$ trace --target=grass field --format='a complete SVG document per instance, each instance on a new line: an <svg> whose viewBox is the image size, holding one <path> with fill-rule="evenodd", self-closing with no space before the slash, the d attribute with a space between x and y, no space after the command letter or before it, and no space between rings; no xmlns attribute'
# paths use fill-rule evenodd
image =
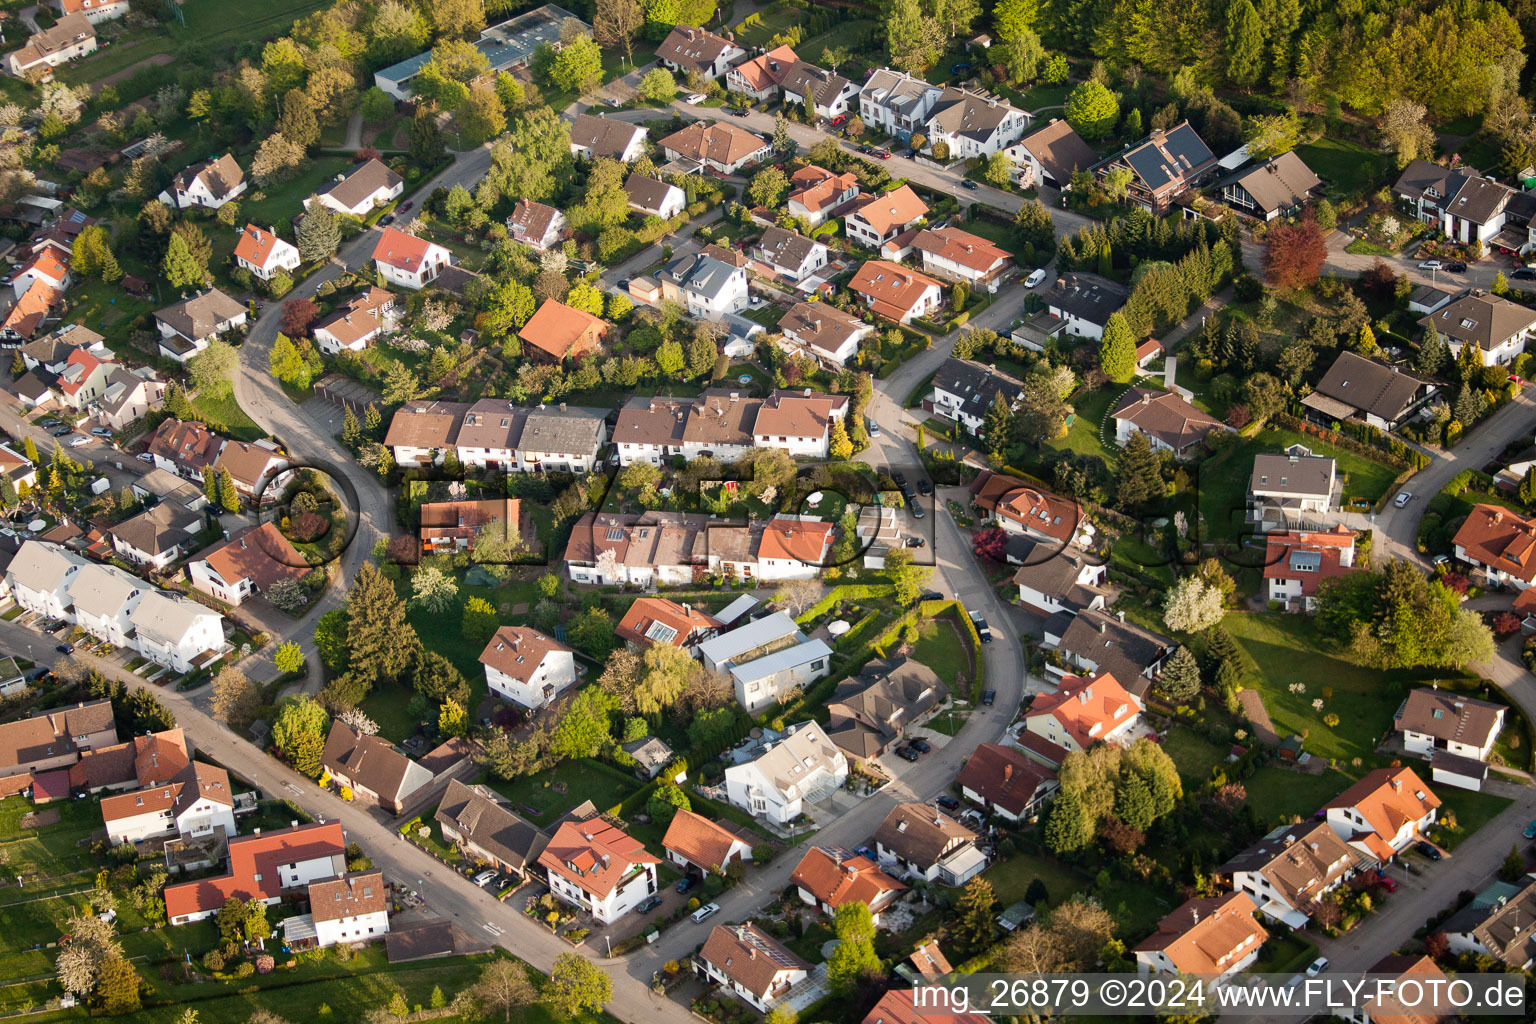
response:
<svg viewBox="0 0 1536 1024"><path fill-rule="evenodd" d="M184 5L185 27L173 25L171 30L176 37L190 40L202 45L250 39L274 38L285 33L294 20L328 5L322 0L277 0L254 6L241 0L201 0L201 3Z"/></svg>
<svg viewBox="0 0 1536 1024"><path fill-rule="evenodd" d="M56 823L40 828L21 828L20 821L34 808L20 796L13 796L0 801L0 851L4 852L5 874L12 877L37 872L56 880L72 872L94 870L97 865L87 846L81 844L103 827L99 809L95 801L78 801L58 802L45 809L55 811L61 816Z"/></svg>
<svg viewBox="0 0 1536 1024"><path fill-rule="evenodd" d="M1065 436L1048 444L1050 448L1060 451L1067 450L1078 454L1098 456L1113 466L1116 456L1114 451L1104 445L1100 435L1102 423L1112 404L1123 389L1111 385L1075 395L1072 402L1075 418Z"/></svg>
<svg viewBox="0 0 1536 1024"><path fill-rule="evenodd" d="M238 440L253 441L263 438L267 434L243 411L232 394L216 399L200 393L191 403L197 416L218 432Z"/></svg>
<svg viewBox="0 0 1536 1024"><path fill-rule="evenodd" d="M919 632L920 639L914 648L912 658L929 668L959 695L962 691L954 682L963 676L969 681L971 674L971 659L964 642L951 617L926 620L921 624Z"/></svg>
<svg viewBox="0 0 1536 1024"><path fill-rule="evenodd" d="M1295 153L1336 192L1349 193L1368 190L1385 179L1388 172L1388 155L1374 148L1338 139L1322 138L1315 142L1298 146Z"/></svg>
<svg viewBox="0 0 1536 1024"><path fill-rule="evenodd" d="M87 58L68 64L56 74L59 79L72 86L99 81L108 76L124 70L157 54L170 52L174 47L173 41L164 35L156 35L146 38L137 38L101 49Z"/></svg>
<svg viewBox="0 0 1536 1024"><path fill-rule="evenodd" d="M1442 821L1453 814L1458 827L1454 832L1443 830L1440 839L1446 848L1453 849L1505 810L1513 801L1508 798L1489 793L1467 791L1455 787L1441 786L1436 793L1443 801L1438 815ZM1422 772L1422 768L1415 766L1416 770Z"/></svg>
<svg viewBox="0 0 1536 1024"><path fill-rule="evenodd" d="M1211 778L1211 770L1226 759L1227 750L1213 743L1186 725L1174 724L1161 745L1174 761L1186 790L1199 786Z"/></svg>
<svg viewBox="0 0 1536 1024"><path fill-rule="evenodd" d="M589 760L563 762L552 770L510 781L492 781L491 786L512 802L520 814L526 814L536 825L546 825L584 801L591 800L599 811L607 810L640 789L639 781L612 767ZM565 793L558 791L563 785Z"/></svg>

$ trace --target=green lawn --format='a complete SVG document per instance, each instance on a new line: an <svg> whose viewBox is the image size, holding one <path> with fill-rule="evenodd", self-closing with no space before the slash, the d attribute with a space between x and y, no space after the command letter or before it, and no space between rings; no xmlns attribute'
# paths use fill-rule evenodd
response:
<svg viewBox="0 0 1536 1024"><path fill-rule="evenodd" d="M1437 789L1436 795L1440 797L1442 805L1439 811L1439 820L1444 821L1452 814L1458 827L1454 832L1442 829L1438 838L1447 849L1453 849L1506 809L1514 801L1491 793L1473 792L1449 786L1442 786ZM1417 771L1423 770L1415 765Z"/></svg>
<svg viewBox="0 0 1536 1024"><path fill-rule="evenodd" d="M1001 906L1005 907L1024 898L1031 882L1038 879L1046 886L1049 904L1058 905L1077 892L1089 892L1092 887L1089 881L1080 877L1068 867L1046 854L1034 855L1021 852L988 868L983 875L992 885Z"/></svg>
<svg viewBox="0 0 1536 1024"><path fill-rule="evenodd" d="M127 293L118 285L90 279L72 290L70 297L73 303L69 319L95 330L102 335L114 352L142 361L153 356L130 348L128 342L135 320L152 312L157 307L152 298L142 299Z"/></svg>
<svg viewBox="0 0 1536 1024"><path fill-rule="evenodd" d="M491 786L514 804L520 814L526 814L536 825L546 825L584 801L590 799L599 811L606 811L640 789L639 781L617 769L592 760L564 761L552 770L510 781L492 781ZM565 792L558 792L563 785Z"/></svg>
<svg viewBox="0 0 1536 1024"><path fill-rule="evenodd" d="M963 676L968 680L971 675L970 655L950 615L941 618L926 620L920 626L918 643L914 647L912 658L929 668L955 692L957 696L962 695L962 688L955 683Z"/></svg>
<svg viewBox="0 0 1536 1024"><path fill-rule="evenodd" d="M227 396L215 398L202 394L192 400L192 407L197 416L218 432L238 440L253 441L263 438L267 434L240 407L232 393Z"/></svg>
<svg viewBox="0 0 1536 1024"><path fill-rule="evenodd" d="M59 79L73 87L89 82L93 83L141 62L156 54L170 52L174 46L172 40L162 34L146 38L139 38L117 43L100 50L83 60L69 63L56 74Z"/></svg>
<svg viewBox="0 0 1536 1024"><path fill-rule="evenodd" d="M1325 137L1314 142L1296 147L1296 153L1332 190L1342 193L1365 191L1384 180L1388 172L1389 156L1375 148L1347 141Z"/></svg>
<svg viewBox="0 0 1536 1024"><path fill-rule="evenodd" d="M1024 247L1019 241L1012 226L985 216L980 216L964 222L963 230L987 239L1014 256L1021 266L1026 263L1022 255Z"/></svg>
<svg viewBox="0 0 1536 1024"><path fill-rule="evenodd" d="M86 845L80 845L103 827L97 801L76 801L58 802L40 810L56 812L61 816L56 823L35 829L23 829L19 823L34 808L19 795L0 800L0 850L4 853L5 875L14 878L17 874L29 875L34 871L55 879L73 872L93 870L97 865ZM19 894L7 893L6 903Z"/></svg>
<svg viewBox="0 0 1536 1024"><path fill-rule="evenodd" d="M1265 829L1290 821L1294 817L1308 819L1323 805L1355 782L1365 772L1350 769L1351 774L1342 771L1328 770L1319 775L1308 774L1273 765L1259 769L1244 782L1249 805L1255 808Z"/></svg>
<svg viewBox="0 0 1536 1024"><path fill-rule="evenodd" d="M1064 437L1048 443L1049 447L1058 451L1067 450L1082 455L1093 455L1105 459L1112 468L1116 459L1115 451L1105 446L1100 436L1101 426L1112 404L1123 391L1120 387L1110 385L1074 395L1072 402L1075 418Z"/></svg>
<svg viewBox="0 0 1536 1024"><path fill-rule="evenodd" d="M264 197L255 200L250 192L240 200L241 220L265 227L277 226L279 234L292 240L292 232L287 228L293 217L302 212L302 201L314 193L319 186L353 166L353 161L348 157L322 155L310 159L295 178L285 183L257 191Z"/></svg>
<svg viewBox="0 0 1536 1024"><path fill-rule="evenodd" d="M326 6L324 0L274 0L254 7L242 0L202 0L198 3L184 6L185 27L172 26L173 33L204 46L216 43L277 37L286 31L295 19Z"/></svg>
<svg viewBox="0 0 1536 1024"><path fill-rule="evenodd" d="M379 735L395 743L400 743L417 732L419 720L409 712L408 704L414 695L407 678L398 681L377 683L361 704L362 710L372 718L379 727ZM430 646L435 646L428 640L423 640ZM483 673L481 679L483 690Z"/></svg>
<svg viewBox="0 0 1536 1024"><path fill-rule="evenodd" d="M736 34L739 44L749 47L767 47L773 36L781 34L804 20L804 11L793 7L776 5L759 12L760 23L738 27Z"/></svg>
<svg viewBox="0 0 1536 1024"><path fill-rule="evenodd" d="M1214 744L1185 724L1174 724L1161 744L1177 766L1186 791L1199 786L1211 779L1212 769L1226 760L1227 749Z"/></svg>
<svg viewBox="0 0 1536 1024"><path fill-rule="evenodd" d="M1260 957L1249 970L1255 973L1283 973L1303 967L1316 955L1318 946L1298 934L1275 929L1261 949Z"/></svg>

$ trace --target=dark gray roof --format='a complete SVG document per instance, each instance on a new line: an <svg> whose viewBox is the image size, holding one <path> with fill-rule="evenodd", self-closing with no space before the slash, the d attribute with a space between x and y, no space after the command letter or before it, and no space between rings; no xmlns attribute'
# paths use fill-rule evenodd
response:
<svg viewBox="0 0 1536 1024"><path fill-rule="evenodd" d="M961 412L982 419L1000 392L1011 405L1024 392L1022 383L1008 375L970 360L949 358L941 367L933 379L934 388L962 398Z"/></svg>
<svg viewBox="0 0 1536 1024"><path fill-rule="evenodd" d="M712 300L722 293L737 269L716 258L695 253L677 256L658 275L670 279L680 287L697 293Z"/></svg>
<svg viewBox="0 0 1536 1024"><path fill-rule="evenodd" d="M1390 422L1395 420L1414 402L1425 383L1412 375L1370 360L1352 352L1341 353L1318 384L1315 392L1363 412L1370 413Z"/></svg>
<svg viewBox="0 0 1536 1024"><path fill-rule="evenodd" d="M1009 550L1010 556L1017 550L1023 564L1014 572L1013 583L1027 586L1042 594L1066 601L1077 591L1081 592L1076 596L1089 596L1095 591L1077 586L1077 578L1088 562L1082 551L1072 546L1059 550L1055 544L1047 545L1031 541L1032 547L1025 551L1022 546Z"/></svg>
<svg viewBox="0 0 1536 1024"><path fill-rule="evenodd" d="M1427 198L1437 205L1455 193L1460 184L1461 171L1434 164L1421 159L1415 159L1403 170L1394 186L1396 192L1416 199Z"/></svg>
<svg viewBox="0 0 1536 1024"><path fill-rule="evenodd" d="M1173 642L1122 620L1112 613L1098 611L1084 611L1077 614L1061 639L1059 648L1095 664L1098 672L1110 672L1126 691L1139 698L1145 694L1151 681L1143 674L1172 648Z"/></svg>
<svg viewBox="0 0 1536 1024"><path fill-rule="evenodd" d="M162 503L111 528L109 532L112 537L146 554L158 555L189 539L191 530L202 522L203 517L173 503Z"/></svg>
<svg viewBox="0 0 1536 1024"><path fill-rule="evenodd" d="M948 86L942 91L928 122L950 133L966 136L979 142L987 142L1010 115L1021 112L1003 100Z"/></svg>
<svg viewBox="0 0 1536 1024"><path fill-rule="evenodd" d="M950 690L931 668L909 658L893 662L876 661L867 666L858 677L848 679L839 684L827 705L831 718L826 730L829 738L849 755L862 758L895 739L911 726L914 721L948 698Z"/></svg>
<svg viewBox="0 0 1536 1024"><path fill-rule="evenodd" d="M520 437L516 445L519 450L591 457L597 453L604 418L586 410L568 409L546 409L531 411L527 414Z"/></svg>
<svg viewBox="0 0 1536 1024"><path fill-rule="evenodd" d="M1126 164L1134 171L1145 187L1155 194L1185 186L1216 164L1216 157L1186 120L1164 132L1154 132L1144 141L1113 162Z"/></svg>
<svg viewBox="0 0 1536 1024"><path fill-rule="evenodd" d="M1442 210L1455 216L1480 224L1493 220L1505 207L1510 198L1515 194L1513 190L1502 184L1483 177L1464 175L1460 181L1460 186L1449 200L1441 203Z"/></svg>
<svg viewBox="0 0 1536 1024"><path fill-rule="evenodd" d="M1464 294L1450 303L1423 317L1419 322L1426 327L1433 325L1440 335L1449 342L1460 343L1470 342L1485 350L1496 348L1515 335L1536 325L1536 312L1527 307L1479 290Z"/></svg>
<svg viewBox="0 0 1536 1024"><path fill-rule="evenodd" d="M785 74L781 84L786 91L803 97L808 96L815 102L825 106L834 102L851 83L848 79L798 59Z"/></svg>
<svg viewBox="0 0 1536 1024"><path fill-rule="evenodd" d="M754 256L774 267L798 269L820 244L796 232L776 226L769 226L757 244Z"/></svg>
<svg viewBox="0 0 1536 1024"><path fill-rule="evenodd" d="M1094 273L1078 272L1060 276L1047 298L1048 306L1102 327L1110 316L1124 306L1130 294L1126 287Z"/></svg>
<svg viewBox="0 0 1536 1024"><path fill-rule="evenodd" d="M657 211L670 193L675 187L658 179L637 174L631 174L625 181L624 187L631 203L645 211L652 212Z"/></svg>
<svg viewBox="0 0 1536 1024"><path fill-rule="evenodd" d="M1304 450L1285 453L1262 453L1255 456L1249 489L1250 493L1260 491L1299 495L1327 495L1331 493L1331 486L1335 471L1335 460L1329 457L1315 456Z"/></svg>
<svg viewBox="0 0 1536 1024"><path fill-rule="evenodd" d="M1258 207L1266 213L1294 208L1305 202L1313 190L1321 186L1321 179L1293 152L1287 152L1239 171L1221 183L1237 185L1244 189Z"/></svg>
<svg viewBox="0 0 1536 1024"><path fill-rule="evenodd" d="M214 333L218 324L232 319L246 312L246 307L216 288L211 288L204 292L157 311L155 318L170 327L183 337L196 340L205 338ZM161 338L160 343L165 345L168 339Z"/></svg>
<svg viewBox="0 0 1536 1024"><path fill-rule="evenodd" d="M535 862L549 840L549 836L519 816L481 787L471 787L455 779L450 781L434 817L436 821L450 826L469 842L491 854L504 863L520 870Z"/></svg>

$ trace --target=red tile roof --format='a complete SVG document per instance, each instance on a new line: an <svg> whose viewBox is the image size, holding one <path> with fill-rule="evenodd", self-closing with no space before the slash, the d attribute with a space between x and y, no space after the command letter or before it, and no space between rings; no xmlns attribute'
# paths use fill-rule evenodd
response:
<svg viewBox="0 0 1536 1024"><path fill-rule="evenodd" d="M720 624L718 620L696 608L679 604L662 598L641 597L632 604L616 628L617 635L628 641L645 645L655 642L650 635L654 626L660 626L673 631L673 636L663 642L679 647L685 647L695 632L717 629Z"/></svg>
<svg viewBox="0 0 1536 1024"><path fill-rule="evenodd" d="M850 290L865 296L874 311L891 319L899 320L908 316L929 288L943 289L939 282L923 274L902 265L882 260L870 260L863 264L849 284Z"/></svg>
<svg viewBox="0 0 1536 1024"><path fill-rule="evenodd" d="M883 237L893 228L907 226L927 215L930 209L907 184L891 191L864 199L850 216L857 216Z"/></svg>
<svg viewBox="0 0 1536 1024"><path fill-rule="evenodd" d="M1510 510L1490 504L1477 504L1454 536L1454 544L1464 550L1468 556L1483 564L1529 583L1536 581L1536 518L1527 519Z"/></svg>
<svg viewBox="0 0 1536 1024"><path fill-rule="evenodd" d="M1384 861L1395 854L1387 840L1396 836L1406 822L1419 820L1442 804L1440 800L1410 767L1375 769L1324 806L1324 810L1339 808L1354 808L1373 831L1356 834L1353 839L1362 842L1378 860Z"/></svg>
<svg viewBox="0 0 1536 1024"><path fill-rule="evenodd" d="M258 835L230 838L228 846L229 874L167 887L164 892L167 917L173 920L190 914L218 910L230 898L277 898L282 892L278 866L326 857L340 857L345 855L345 841L339 821L304 825Z"/></svg>
<svg viewBox="0 0 1536 1024"><path fill-rule="evenodd" d="M557 359L578 358L598 348L608 326L604 320L584 311L573 308L551 298L546 300L518 333L519 339Z"/></svg>
<svg viewBox="0 0 1536 1024"><path fill-rule="evenodd" d="M972 501L977 507L1026 526L1035 532L1063 540L1072 539L1081 511L1076 504L1017 478L984 470L971 487Z"/></svg>
<svg viewBox="0 0 1536 1024"><path fill-rule="evenodd" d="M264 270L277 248L275 244L278 240L277 236L249 222L241 234L234 251L234 256Z"/></svg>
<svg viewBox="0 0 1536 1024"><path fill-rule="evenodd" d="M733 845L745 841L720 825L691 811L681 809L676 812L663 840L663 848L681 856L692 864L712 870L721 870Z"/></svg>
<svg viewBox="0 0 1536 1024"><path fill-rule="evenodd" d="M1299 580L1303 596L1315 596L1322 581L1343 576L1359 571L1359 567L1344 565L1342 560L1345 553L1353 550L1355 538L1353 532L1340 523L1333 530L1325 532L1278 531L1266 534L1266 550L1263 577L1267 579ZM1292 567L1292 556L1298 554L1316 554L1320 559L1317 570L1298 570Z"/></svg>
<svg viewBox="0 0 1536 1024"><path fill-rule="evenodd" d="M790 882L811 894L817 901L835 910L847 903L860 902L873 908L880 902L907 888L904 884L885 874L872 859L861 856L848 857L844 854L812 846L791 875Z"/></svg>
<svg viewBox="0 0 1536 1024"><path fill-rule="evenodd" d="M232 584L248 577L258 589L264 589L284 579L296 580L308 571L306 560L271 521L256 527L248 527L232 535L228 541L202 557L225 582Z"/></svg>
<svg viewBox="0 0 1536 1024"><path fill-rule="evenodd" d="M1026 715L1026 719L1049 715L1054 716L1068 734L1084 749L1133 718L1140 712L1141 706L1133 696L1125 690L1112 674L1102 673L1094 677L1064 676L1055 692L1037 695Z"/></svg>
<svg viewBox="0 0 1536 1024"><path fill-rule="evenodd" d="M428 240L417 237L391 227L385 227L373 253L373 259L414 275L420 271L433 244Z"/></svg>
<svg viewBox="0 0 1536 1024"><path fill-rule="evenodd" d="M1266 941L1269 935L1253 915L1255 904L1245 893L1233 892L1220 897L1191 899L1160 920L1155 933L1135 947L1136 951L1161 952L1181 974L1219 974L1227 972Z"/></svg>
<svg viewBox="0 0 1536 1024"><path fill-rule="evenodd" d="M660 864L660 859L646 851L642 843L598 816L581 821L562 824L539 857L539 864L548 871L559 875L590 894L600 897L609 896L635 865Z"/></svg>
<svg viewBox="0 0 1536 1024"><path fill-rule="evenodd" d="M758 554L759 559L766 558L797 561L814 566L822 565L832 544L833 524L822 521L800 521L784 518L775 518L768 523L761 537Z"/></svg>
<svg viewBox="0 0 1536 1024"><path fill-rule="evenodd" d="M992 1018L979 1012L947 1013L932 1007L915 1008L913 988L894 988L887 992L863 1019L862 1024L991 1024Z"/></svg>
<svg viewBox="0 0 1536 1024"><path fill-rule="evenodd" d="M1041 786L1056 779L1055 772L1016 749L992 743L982 743L977 746L956 779L957 783L977 794L991 805L1000 806L1015 816L1022 813Z"/></svg>

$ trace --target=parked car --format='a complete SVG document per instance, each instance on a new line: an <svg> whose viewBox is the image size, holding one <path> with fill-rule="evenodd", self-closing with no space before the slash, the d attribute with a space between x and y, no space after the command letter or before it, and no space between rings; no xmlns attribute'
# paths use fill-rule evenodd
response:
<svg viewBox="0 0 1536 1024"><path fill-rule="evenodd" d="M890 475L898 488L906 492L906 486L907 482L904 473L898 470L893 470Z"/></svg>
<svg viewBox="0 0 1536 1024"><path fill-rule="evenodd" d="M632 280L625 278L627 279L622 279L617 283L617 287L622 290L628 291Z"/></svg>
<svg viewBox="0 0 1536 1024"><path fill-rule="evenodd" d="M921 503L914 499L909 501L909 509L914 519L920 520L925 517L925 513Z"/></svg>
<svg viewBox="0 0 1536 1024"><path fill-rule="evenodd" d="M932 746L926 741L920 738L914 738L909 741L909 746L915 750L920 754L926 754L932 752Z"/></svg>
<svg viewBox="0 0 1536 1024"><path fill-rule="evenodd" d="M675 891L680 894L686 894L698 885L698 880L695 876L689 875L685 875L674 887Z"/></svg>
<svg viewBox="0 0 1536 1024"><path fill-rule="evenodd" d="M1523 834L1527 838L1532 839L1536 839L1536 819L1533 819L1526 827Z"/></svg>
<svg viewBox="0 0 1536 1024"><path fill-rule="evenodd" d="M49 429L48 433L52 436L57 438L66 436L72 432L72 427L68 425L63 425Z"/></svg>
<svg viewBox="0 0 1536 1024"><path fill-rule="evenodd" d="M102 427L96 427L91 430L92 434L99 437L108 438L112 437L113 432L110 429Z"/></svg>
<svg viewBox="0 0 1536 1024"><path fill-rule="evenodd" d="M1389 893L1397 891L1399 884L1396 880L1388 876L1382 875L1378 879L1378 885Z"/></svg>
<svg viewBox="0 0 1536 1024"><path fill-rule="evenodd" d="M399 212L406 212L412 209L414 205L414 201L408 200L398 205Z"/></svg>
<svg viewBox="0 0 1536 1024"><path fill-rule="evenodd" d="M961 804L953 795L945 794L936 799L936 805L945 810L952 811L957 810Z"/></svg>
<svg viewBox="0 0 1536 1024"><path fill-rule="evenodd" d="M1439 849L1432 844L1426 841L1418 841L1414 846L1415 850L1429 859L1433 861L1438 861L1442 859L1443 855Z"/></svg>
<svg viewBox="0 0 1536 1024"><path fill-rule="evenodd" d="M872 419L867 419L866 427L867 435L871 438L880 437L880 426Z"/></svg>
<svg viewBox="0 0 1536 1024"><path fill-rule="evenodd" d="M730 112L731 116L741 118L748 117L749 111L743 108L731 109Z"/></svg>
<svg viewBox="0 0 1536 1024"><path fill-rule="evenodd" d="M395 214L389 213L380 218L377 223L381 226L387 226L391 224L395 221Z"/></svg>
<svg viewBox="0 0 1536 1024"><path fill-rule="evenodd" d="M909 746L896 747L895 753L897 756L909 762L915 762L919 760L921 755Z"/></svg>
<svg viewBox="0 0 1536 1024"><path fill-rule="evenodd" d="M961 179L960 184L961 187L967 190L973 191L978 190L979 186L974 180L968 179Z"/></svg>
<svg viewBox="0 0 1536 1024"><path fill-rule="evenodd" d="M137 460L147 463L154 463L154 456L147 452L143 453L139 453L136 457Z"/></svg>
<svg viewBox="0 0 1536 1024"><path fill-rule="evenodd" d="M868 846L858 846L855 851L856 855L864 857L872 861L877 860L876 851Z"/></svg>
<svg viewBox="0 0 1536 1024"><path fill-rule="evenodd" d="M1404 491L1398 494L1394 500L1394 505L1398 508L1403 508L1412 500L1412 492Z"/></svg>
<svg viewBox="0 0 1536 1024"><path fill-rule="evenodd" d="M692 919L696 923L702 922L720 911L720 906L716 903L712 902L703 906L692 915Z"/></svg>
<svg viewBox="0 0 1536 1024"><path fill-rule="evenodd" d="M76 434L70 438L67 443L69 447L75 448L83 446L89 443L89 438L83 435Z"/></svg>
<svg viewBox="0 0 1536 1024"><path fill-rule="evenodd" d="M1044 281L1046 274L1044 268L1040 268L1033 271L1025 280L1025 286L1032 289L1038 286Z"/></svg>
<svg viewBox="0 0 1536 1024"><path fill-rule="evenodd" d="M74 645L71 643L63 643L56 646L56 651L63 654L73 654L75 649Z"/></svg>
<svg viewBox="0 0 1536 1024"><path fill-rule="evenodd" d="M916 548L925 546L926 542L924 538L920 537L908 537L905 542L905 546Z"/></svg>
<svg viewBox="0 0 1536 1024"><path fill-rule="evenodd" d="M990 643L991 637L989 626L985 618L978 612L971 610L969 615L976 629L978 636L982 643Z"/></svg>
<svg viewBox="0 0 1536 1024"><path fill-rule="evenodd" d="M891 158L892 154L890 150L883 148L875 149L873 154L882 160L887 160Z"/></svg>
<svg viewBox="0 0 1536 1024"><path fill-rule="evenodd" d="M919 601L941 600L945 599L942 593L932 590L925 590L920 596Z"/></svg>
<svg viewBox="0 0 1536 1024"><path fill-rule="evenodd" d="M983 691L981 698L981 704L984 706L994 706L996 698L996 690L990 688Z"/></svg>
<svg viewBox="0 0 1536 1024"><path fill-rule="evenodd" d="M1428 260L1422 262L1418 265L1418 269L1423 270L1437 271L1445 268L1440 260Z"/></svg>
<svg viewBox="0 0 1536 1024"><path fill-rule="evenodd" d="M1510 276L1513 279L1536 279L1536 268L1522 266L1514 270Z"/></svg>
<svg viewBox="0 0 1536 1024"><path fill-rule="evenodd" d="M494 870L487 869L474 876L473 880L476 885L482 888L486 886L496 878L497 872Z"/></svg>
<svg viewBox="0 0 1536 1024"><path fill-rule="evenodd" d="M1329 959L1324 956L1320 956L1310 963L1306 969L1306 975L1313 978L1329 969L1330 963Z"/></svg>
<svg viewBox="0 0 1536 1024"><path fill-rule="evenodd" d="M699 93L691 93L684 98L687 103L696 105L704 103L707 97L703 94Z"/></svg>
<svg viewBox="0 0 1536 1024"><path fill-rule="evenodd" d="M845 114L834 117L829 123L833 128L840 127L848 121L848 115Z"/></svg>
<svg viewBox="0 0 1536 1024"><path fill-rule="evenodd" d="M919 493L925 496L931 495L933 491L933 487L930 481L925 478L921 478L916 483L917 489Z"/></svg>
<svg viewBox="0 0 1536 1024"><path fill-rule="evenodd" d="M662 903L662 898L658 895L653 895L640 903L635 907L635 911L641 913L648 913L658 908Z"/></svg>
<svg viewBox="0 0 1536 1024"><path fill-rule="evenodd" d="M1460 261L1451 261L1444 264L1444 271L1454 273L1465 273L1468 268L1467 263Z"/></svg>

